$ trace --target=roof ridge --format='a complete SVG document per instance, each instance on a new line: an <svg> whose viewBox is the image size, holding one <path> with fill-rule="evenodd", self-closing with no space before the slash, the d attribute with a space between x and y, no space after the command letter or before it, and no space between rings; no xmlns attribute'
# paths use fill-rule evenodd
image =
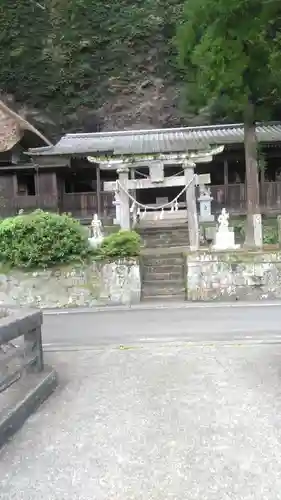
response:
<svg viewBox="0 0 281 500"><path fill-rule="evenodd" d="M152 135L156 133L165 133L174 132L172 133L181 132L179 133L190 132L215 130L228 129L239 129L244 128L244 123L229 123L227 124L204 125L196 126L185 127L165 128L145 129L141 129L114 131L95 132L87 133L68 133L64 135L61 139L66 138L70 138L87 137L108 138L121 136L148 135ZM256 122L256 128L263 126L268 126L281 125L281 121L274 121L270 122Z"/></svg>
<svg viewBox="0 0 281 500"><path fill-rule="evenodd" d="M204 127L188 128L157 129L142 131L125 131L117 133L113 133L107 132L105 136L103 133L69 134L64 135L54 147L45 149L30 150L30 154L39 155L71 155L75 154L87 156L107 154L118 155L122 154L127 155L155 154L167 152L177 152L191 150L203 150L213 145L240 144L244 142L244 127L240 124L229 124ZM273 122L275 123L257 124L256 128L258 141L262 143L271 142L281 143L281 122Z"/></svg>

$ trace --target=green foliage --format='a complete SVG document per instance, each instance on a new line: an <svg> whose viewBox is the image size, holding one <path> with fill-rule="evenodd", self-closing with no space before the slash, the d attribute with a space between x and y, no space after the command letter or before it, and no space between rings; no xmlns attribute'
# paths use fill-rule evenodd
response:
<svg viewBox="0 0 281 500"><path fill-rule="evenodd" d="M180 15L182 7L182 0L110 0L106 2L101 0L39 0L0 0L0 63L1 67L0 88L15 95L16 99L62 113L72 112L79 106L88 106L95 109L106 100L108 95L143 78L143 72L164 76L169 79L176 73L174 67L174 50L171 41L175 33L175 25Z"/></svg>
<svg viewBox="0 0 281 500"><path fill-rule="evenodd" d="M134 231L129 231L121 230L106 237L105 237L101 245L97 251L97 255L99 259L108 260L113 260L127 258L134 258L140 254L141 239L139 235Z"/></svg>
<svg viewBox="0 0 281 500"><path fill-rule="evenodd" d="M27 215L21 215L5 219L0 224L0 258L2 262L14 267L24 268L41 267L46 267L60 263L66 263L76 259L81 260L87 256L89 249L87 235L79 222L66 215L62 215L54 214L39 210Z"/></svg>
<svg viewBox="0 0 281 500"><path fill-rule="evenodd" d="M278 231L277 226L272 227L266 226L263 229L263 244L266 245L274 245L278 243Z"/></svg>
<svg viewBox="0 0 281 500"><path fill-rule="evenodd" d="M276 219L274 220L265 220L263 224L263 244L266 245L274 245L278 243L278 231ZM245 239L245 221L239 221L241 222L236 222L234 225L234 229L236 236L237 240L241 241L241 243L243 243Z"/></svg>
<svg viewBox="0 0 281 500"><path fill-rule="evenodd" d="M249 102L255 107L255 118L269 118L269 112L273 104L280 102L281 76L281 2L274 0L187 0L184 15L184 20L179 29L177 38L179 51L179 58L186 75L186 79L193 84L193 94L194 102L198 108L203 105L210 105L214 111L226 112L235 116L244 114Z"/></svg>

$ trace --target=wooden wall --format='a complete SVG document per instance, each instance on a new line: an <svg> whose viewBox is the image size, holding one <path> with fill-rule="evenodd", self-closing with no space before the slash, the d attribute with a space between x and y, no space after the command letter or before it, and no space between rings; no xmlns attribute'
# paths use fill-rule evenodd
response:
<svg viewBox="0 0 281 500"><path fill-rule="evenodd" d="M1 175L0 178L0 217L5 217L11 215L11 203L13 199L14 195L14 182L13 175L12 175L8 173L5 175Z"/></svg>
<svg viewBox="0 0 281 500"><path fill-rule="evenodd" d="M38 205L43 209L54 211L58 211L59 199L57 176L55 172L45 172L40 171L36 176L36 190L38 202Z"/></svg>

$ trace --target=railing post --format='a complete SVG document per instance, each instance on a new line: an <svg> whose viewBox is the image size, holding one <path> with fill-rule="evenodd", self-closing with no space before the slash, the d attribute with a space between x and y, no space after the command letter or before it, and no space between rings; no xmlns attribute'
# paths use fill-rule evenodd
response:
<svg viewBox="0 0 281 500"><path fill-rule="evenodd" d="M34 330L28 331L24 334L24 354L28 362L30 359L30 363L27 364L27 371L41 372L44 368L43 359L42 338L41 325L35 328Z"/></svg>

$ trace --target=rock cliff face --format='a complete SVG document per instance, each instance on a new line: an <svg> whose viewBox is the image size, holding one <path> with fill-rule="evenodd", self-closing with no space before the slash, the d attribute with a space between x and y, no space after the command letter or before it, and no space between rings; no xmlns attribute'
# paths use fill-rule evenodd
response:
<svg viewBox="0 0 281 500"><path fill-rule="evenodd" d="M52 0L11 2L4 0L5 6L0 7L0 32L5 34L5 43L0 45L0 62L1 66L0 85L3 100L52 139L56 139L65 131L87 131L175 126L202 123L206 117L195 118L184 111L181 76L177 67L174 39L177 27L181 19L183 4L182 0L108 0L95 0L93 9L93 0Z"/></svg>

